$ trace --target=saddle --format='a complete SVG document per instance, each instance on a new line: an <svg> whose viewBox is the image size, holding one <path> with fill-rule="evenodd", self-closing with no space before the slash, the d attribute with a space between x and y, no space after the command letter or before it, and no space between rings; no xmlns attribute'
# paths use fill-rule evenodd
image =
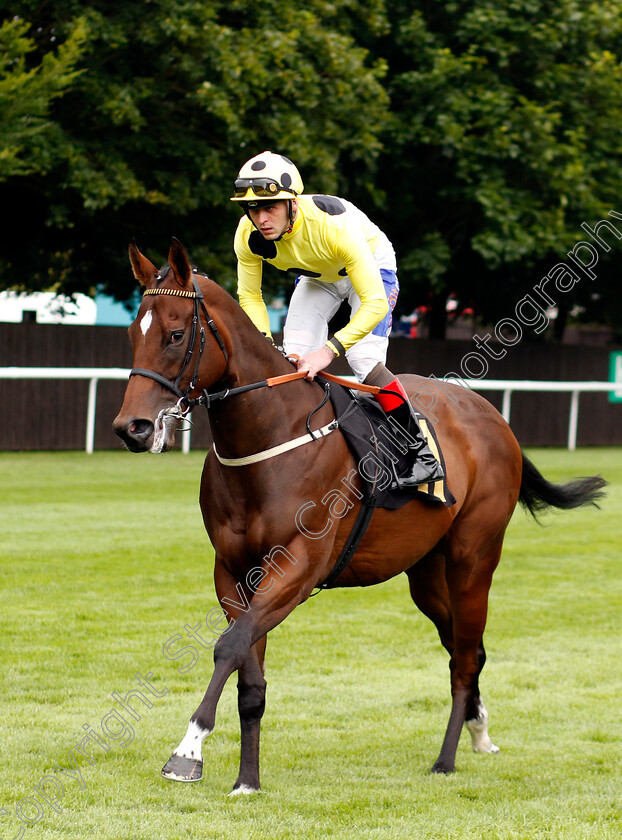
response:
<svg viewBox="0 0 622 840"><path fill-rule="evenodd" d="M451 507L456 501L449 489L446 478L429 484L408 488L398 488L396 481L397 476L405 474L412 464L414 456L408 445L406 437L395 422L390 420L376 400L331 381L327 386L339 427L357 464L357 468L365 489L366 497L373 506L388 509L399 509L414 498ZM433 427L423 415L417 413L418 422L431 450L446 472L444 459Z"/></svg>

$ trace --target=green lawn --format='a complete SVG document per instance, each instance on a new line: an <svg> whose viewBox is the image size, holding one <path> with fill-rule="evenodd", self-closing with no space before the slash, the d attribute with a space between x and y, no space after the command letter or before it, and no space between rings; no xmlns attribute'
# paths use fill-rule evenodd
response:
<svg viewBox="0 0 622 840"><path fill-rule="evenodd" d="M374 589L322 592L270 634L267 656L268 702L262 734L262 794L229 798L239 756L235 678L225 687L214 735L204 745L204 781L191 786L166 782L158 772L181 737L211 675L211 653L206 650L185 674L176 669L191 660L168 661L161 646L187 624L197 625L216 604L212 581L213 553L203 529L197 500L202 454L137 457L126 453L0 454L2 559L1 563L0 838L14 838L29 820L26 838L128 838L142 840L261 838L400 840L509 840L617 840L622 834L620 814L620 558L622 507L622 450L586 449L575 452L533 449L528 454L550 480L600 472L612 483L602 508L550 515L542 528L517 511L510 528L503 559L493 582L486 639L488 659L481 683L499 755L473 755L467 733L460 742L455 775L434 777L427 772L439 750L449 712L448 662L431 624L413 607L404 575ZM140 719L110 715L122 706L112 695L138 689L135 674L147 675L154 693L142 688L152 705L133 702ZM92 765L74 749L89 732L102 734L102 724L115 736L108 752L91 741ZM53 773L55 765L73 773Z"/></svg>

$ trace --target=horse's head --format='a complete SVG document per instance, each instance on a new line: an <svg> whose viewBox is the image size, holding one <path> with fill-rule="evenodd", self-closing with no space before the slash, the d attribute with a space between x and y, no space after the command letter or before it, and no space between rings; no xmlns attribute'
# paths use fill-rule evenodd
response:
<svg viewBox="0 0 622 840"><path fill-rule="evenodd" d="M132 452L152 451L157 454L173 447L175 432L179 425L184 401L200 393L197 387L200 381L201 389L207 388L222 377L227 365L227 351L204 303L203 290L210 282L192 270L184 247L174 238L169 253L169 265L160 272L132 243L128 251L134 275L143 289L143 299L137 316L128 331L133 349L133 367L121 410L113 424L114 430Z"/></svg>

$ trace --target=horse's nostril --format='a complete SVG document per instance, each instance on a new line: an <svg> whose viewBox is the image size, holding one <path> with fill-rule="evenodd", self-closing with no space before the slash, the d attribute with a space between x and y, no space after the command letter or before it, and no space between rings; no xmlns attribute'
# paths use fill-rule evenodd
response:
<svg viewBox="0 0 622 840"><path fill-rule="evenodd" d="M138 440L143 440L150 436L153 430L153 425L151 421L144 419L135 419L128 425L128 433L134 438Z"/></svg>
<svg viewBox="0 0 622 840"><path fill-rule="evenodd" d="M125 443L131 451L144 451L146 443L153 432L153 423L147 419L141 419L135 418L130 421L126 421L122 417L118 417L113 424L113 428L115 432Z"/></svg>

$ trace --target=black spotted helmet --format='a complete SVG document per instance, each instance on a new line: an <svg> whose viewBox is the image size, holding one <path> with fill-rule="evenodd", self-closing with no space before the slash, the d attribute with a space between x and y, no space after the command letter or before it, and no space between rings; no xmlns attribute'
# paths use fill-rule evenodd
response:
<svg viewBox="0 0 622 840"><path fill-rule="evenodd" d="M284 156L269 151L265 151L247 161L242 167L235 182L235 193L231 200L245 203L251 207L257 202L274 201L284 199L291 199L303 192L304 186L299 171L292 161Z"/></svg>

